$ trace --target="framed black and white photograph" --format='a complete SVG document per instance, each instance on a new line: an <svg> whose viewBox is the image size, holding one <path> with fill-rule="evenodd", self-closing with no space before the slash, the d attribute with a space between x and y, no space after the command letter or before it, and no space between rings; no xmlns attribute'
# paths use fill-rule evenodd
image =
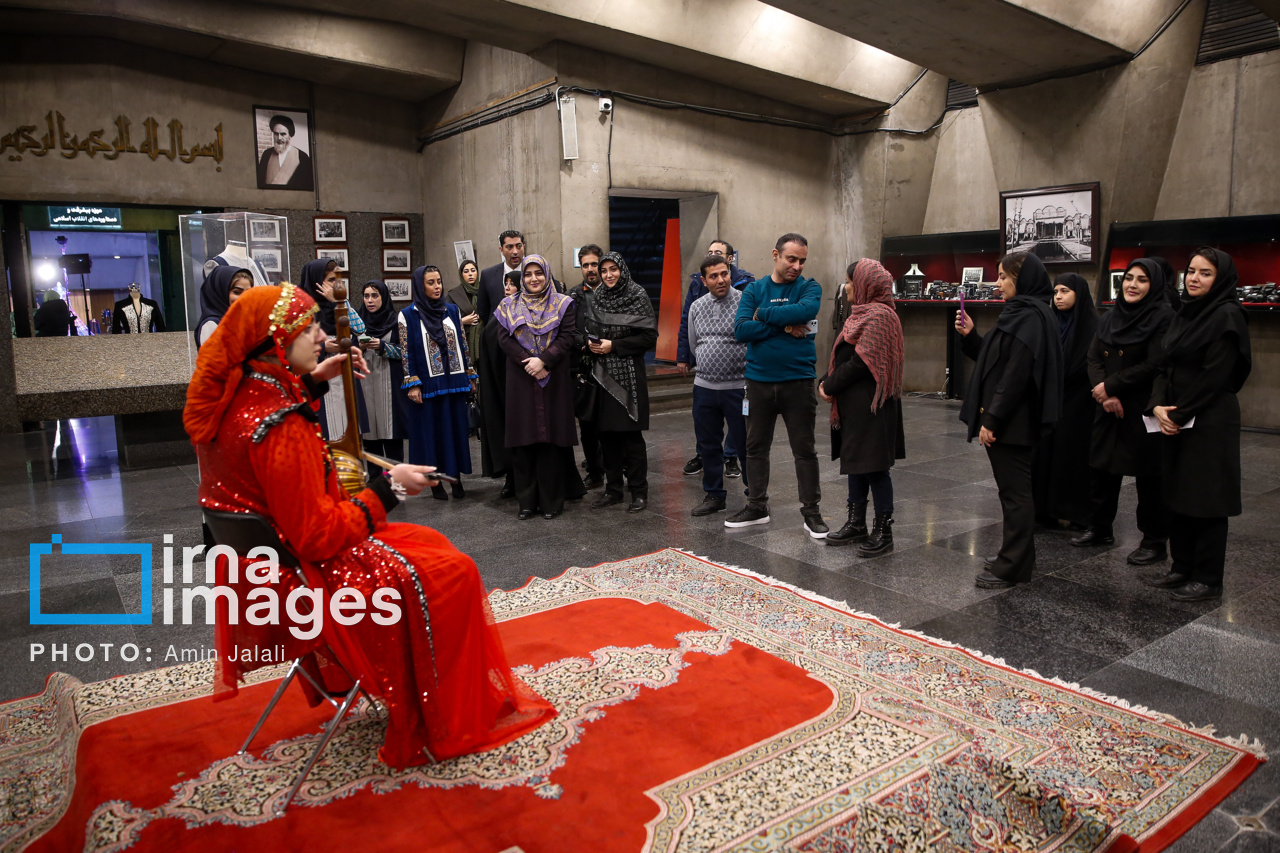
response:
<svg viewBox="0 0 1280 853"><path fill-rule="evenodd" d="M387 287L392 300L407 301L411 299L411 279L406 277L399 277L395 278L389 277L383 280Z"/></svg>
<svg viewBox="0 0 1280 853"><path fill-rule="evenodd" d="M1110 302L1118 298L1122 290L1125 270L1121 269L1114 269L1109 271L1110 292L1109 296L1105 301Z"/></svg>
<svg viewBox="0 0 1280 853"><path fill-rule="evenodd" d="M460 268L463 262L469 260L475 262L476 256L472 240L465 240L463 241L456 241L453 243L455 254L455 263Z"/></svg>
<svg viewBox="0 0 1280 853"><path fill-rule="evenodd" d="M1000 194L1004 241L1004 253L1019 251L1034 254L1047 264L1074 264L1093 263L1098 256L1099 242L1100 183L1081 184L1004 192Z"/></svg>
<svg viewBox="0 0 1280 853"><path fill-rule="evenodd" d="M383 218L381 222L383 243L410 243L410 224L408 219L400 218Z"/></svg>
<svg viewBox="0 0 1280 853"><path fill-rule="evenodd" d="M408 272L412 269L411 260L411 250L407 248L383 248L383 270L389 272Z"/></svg>
<svg viewBox="0 0 1280 853"><path fill-rule="evenodd" d="M337 216L315 216L314 221L314 236L315 242L343 243L347 242L347 221L345 217Z"/></svg>
<svg viewBox="0 0 1280 853"><path fill-rule="evenodd" d="M338 265L336 269L340 272L345 272L349 271L349 251L347 248L325 247L316 247L316 259L331 259L336 261Z"/></svg>
<svg viewBox="0 0 1280 853"><path fill-rule="evenodd" d="M962 271L961 284L967 288L972 286L975 287L983 281L984 267L964 267Z"/></svg>
<svg viewBox="0 0 1280 853"><path fill-rule="evenodd" d="M257 156L257 185L259 189L314 191L315 182L312 159L314 137L311 114L308 109L292 107L283 108L254 105L253 110L254 128Z"/></svg>
<svg viewBox="0 0 1280 853"><path fill-rule="evenodd" d="M274 219L268 219L250 218L249 223L249 238L251 242L279 243L281 241L280 234L280 220Z"/></svg>
<svg viewBox="0 0 1280 853"><path fill-rule="evenodd" d="M254 248L251 252L252 258L259 263L263 270L268 274L278 274L282 272L282 250L277 248Z"/></svg>

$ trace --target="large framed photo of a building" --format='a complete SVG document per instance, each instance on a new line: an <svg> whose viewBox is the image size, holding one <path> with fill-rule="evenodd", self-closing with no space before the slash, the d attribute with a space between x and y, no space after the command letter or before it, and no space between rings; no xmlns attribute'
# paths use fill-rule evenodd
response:
<svg viewBox="0 0 1280 853"><path fill-rule="evenodd" d="M1000 194L1005 253L1020 251L1034 254L1046 264L1079 264L1094 263L1099 255L1100 182L1004 192Z"/></svg>

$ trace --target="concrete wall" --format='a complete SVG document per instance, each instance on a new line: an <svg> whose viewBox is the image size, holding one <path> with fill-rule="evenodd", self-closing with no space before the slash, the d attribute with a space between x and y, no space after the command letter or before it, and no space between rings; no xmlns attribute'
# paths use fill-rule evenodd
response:
<svg viewBox="0 0 1280 853"><path fill-rule="evenodd" d="M55 151L39 158L28 151L15 161L7 151L0 172L0 198L19 200L80 201L210 206L252 210L269 208L419 212L422 208L416 139L417 109L396 101L233 68L132 45L102 40L5 39L0 44L0 126L5 134L22 125L37 125L36 138L45 133L45 115L52 109L64 115L66 132L83 137L93 130L105 129L104 142L115 138L114 121L119 114L130 118L133 145L140 144L144 120L151 115L164 127L174 117L182 122L184 145L212 142L221 123L225 153L221 164L203 156L190 164L128 152L111 161L82 154L70 160ZM252 110L254 104L313 108L317 193L256 189L256 151Z"/></svg>

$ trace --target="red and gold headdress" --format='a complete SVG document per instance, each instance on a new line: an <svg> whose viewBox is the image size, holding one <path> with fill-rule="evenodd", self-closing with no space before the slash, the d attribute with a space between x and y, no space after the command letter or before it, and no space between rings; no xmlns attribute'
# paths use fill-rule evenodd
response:
<svg viewBox="0 0 1280 853"><path fill-rule="evenodd" d="M287 282L280 286L260 286L250 289L232 304L213 333L200 348L195 372L188 387L183 424L194 444L209 443L215 438L223 415L244 375L244 366L247 359L273 352L283 366L288 367L287 348L310 324L318 309L313 299L298 287Z"/></svg>

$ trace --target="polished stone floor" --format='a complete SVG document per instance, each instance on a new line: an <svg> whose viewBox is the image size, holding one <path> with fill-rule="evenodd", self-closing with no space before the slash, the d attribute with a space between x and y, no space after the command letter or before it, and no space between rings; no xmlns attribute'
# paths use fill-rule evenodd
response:
<svg viewBox="0 0 1280 853"><path fill-rule="evenodd" d="M1034 581L1005 592L975 589L972 579L1000 538L999 505L985 456L977 445L966 444L956 405L931 398L905 400L908 458L895 468L896 546L893 554L871 561L809 539L802 529L784 427L778 426L769 525L728 532L720 515L694 520L687 513L701 498L700 479L680 472L694 445L688 412L655 415L649 433L650 509L633 517L618 507L596 511L572 502L560 519L516 521L514 502L498 500L500 482L467 478L467 499L445 503L424 497L405 503L399 518L435 526L474 558L490 587L518 587L531 576L552 577L572 565L587 566L676 546L726 564L749 568L916 630L1167 713L1195 726L1214 725L1220 734L1256 736L1275 754L1280 746L1280 435L1244 434L1245 513L1232 521L1225 596L1220 603L1180 604L1141 584L1123 556L1136 545L1133 483L1125 484L1115 547L1086 551L1069 546L1067 531L1038 534L1038 570ZM88 680L162 665L164 649L211 646L211 626L35 626L29 625L29 545L60 533L67 542L155 542L159 583L159 538L169 532L178 546L200 543L195 466L120 472L110 418L47 424L46 429L0 439L0 700L40 691L45 674L55 668ZM1171 848L1178 852L1280 850L1280 766L1270 761ZM43 612L139 613L138 557L87 558L61 554L42 563L41 595ZM154 659L102 660L101 650L90 662L30 660L30 644L135 643ZM823 459L824 512L834 529L844 509L845 487L835 462ZM740 493L730 495L731 511L742 505Z"/></svg>

